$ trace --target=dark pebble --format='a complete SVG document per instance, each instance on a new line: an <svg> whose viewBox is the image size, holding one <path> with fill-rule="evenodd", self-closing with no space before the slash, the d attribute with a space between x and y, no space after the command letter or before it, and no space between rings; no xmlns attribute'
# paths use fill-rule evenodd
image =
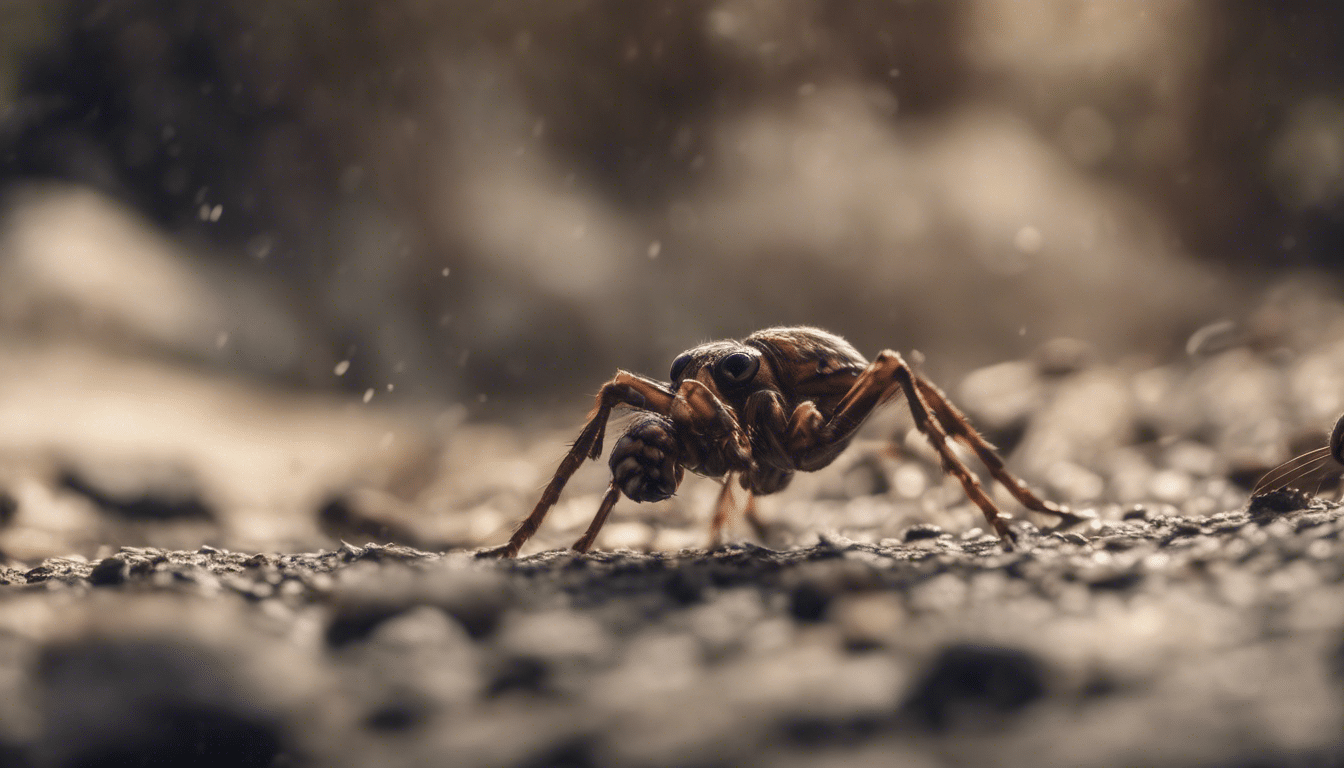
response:
<svg viewBox="0 0 1344 768"><path fill-rule="evenodd" d="M701 601L707 584L707 577L701 570L686 567L673 571L664 583L666 594L679 605L690 605Z"/></svg>
<svg viewBox="0 0 1344 768"><path fill-rule="evenodd" d="M1140 520L1149 520L1151 517L1149 510L1145 507L1141 505L1134 505L1122 514L1122 519L1127 521Z"/></svg>
<svg viewBox="0 0 1344 768"><path fill-rule="evenodd" d="M784 738L793 743L810 748L819 748L829 746L848 746L862 743L880 731L883 726L882 719L870 716L832 718L810 715L796 715L785 717L780 724L780 729Z"/></svg>
<svg viewBox="0 0 1344 768"><path fill-rule="evenodd" d="M365 726L371 730L389 733L409 731L422 723L426 718L425 706L409 701L389 702L373 710L365 719Z"/></svg>
<svg viewBox="0 0 1344 768"><path fill-rule="evenodd" d="M29 751L23 747L9 743L5 741L0 741L0 766L8 766L14 768L27 768L35 764L29 757Z"/></svg>
<svg viewBox="0 0 1344 768"><path fill-rule="evenodd" d="M1045 669L1035 656L1019 649L969 644L958 644L946 648L933 663L928 671L914 687L903 707L904 713L931 730L942 731L962 723L978 722L1018 712L1044 696L1046 692Z"/></svg>
<svg viewBox="0 0 1344 768"><path fill-rule="evenodd" d="M1248 512L1254 516L1281 514L1305 509L1309 506L1311 497L1301 490L1294 488L1282 488L1255 495L1248 504Z"/></svg>
<svg viewBox="0 0 1344 768"><path fill-rule="evenodd" d="M57 481L58 486L68 491L84 496L104 511L129 520L196 520L213 521L216 513L190 488L163 488L145 487L138 494L109 490L100 486L99 482L73 469L68 468L62 472Z"/></svg>
<svg viewBox="0 0 1344 768"><path fill-rule="evenodd" d="M0 489L0 527L8 526L16 516L18 505L13 496L6 491Z"/></svg>
<svg viewBox="0 0 1344 768"><path fill-rule="evenodd" d="M815 623L825 620L833 596L831 591L812 581L804 581L794 588L790 595L790 611L796 620L802 622Z"/></svg>
<svg viewBox="0 0 1344 768"><path fill-rule="evenodd" d="M591 768L601 764L595 754L595 741L591 736L579 735L574 737L563 739L543 750L538 754L518 764L520 768Z"/></svg>
<svg viewBox="0 0 1344 768"><path fill-rule="evenodd" d="M95 566L90 573L88 579L91 584L98 586L118 585L126 581L130 573L130 565L127 560L119 556L113 556L104 559Z"/></svg>
<svg viewBox="0 0 1344 768"><path fill-rule="evenodd" d="M1122 591L1130 590L1143 581L1144 575L1137 571L1128 571L1095 579L1089 582L1090 587L1097 590Z"/></svg>
<svg viewBox="0 0 1344 768"><path fill-rule="evenodd" d="M903 540L908 543L921 540L934 539L944 534L943 529L938 526L926 523L923 523L912 526L906 530L903 536Z"/></svg>
<svg viewBox="0 0 1344 768"><path fill-rule="evenodd" d="M512 692L543 693L547 691L550 678L550 671L544 662L535 658L524 656L512 656L502 661L494 671L486 688L486 696L493 697Z"/></svg>
<svg viewBox="0 0 1344 768"><path fill-rule="evenodd" d="M113 640L103 637L45 648L37 666L45 713L39 751L46 759L41 765L76 766L272 766L285 750L285 736L272 714L258 709L237 688L226 664L204 649L168 641L142 640Z"/></svg>
<svg viewBox="0 0 1344 768"><path fill-rule="evenodd" d="M352 604L338 604L334 607L333 614L326 631L325 638L328 644L334 648L339 648L355 642L363 641L382 623L412 607L409 603L386 603L360 602Z"/></svg>

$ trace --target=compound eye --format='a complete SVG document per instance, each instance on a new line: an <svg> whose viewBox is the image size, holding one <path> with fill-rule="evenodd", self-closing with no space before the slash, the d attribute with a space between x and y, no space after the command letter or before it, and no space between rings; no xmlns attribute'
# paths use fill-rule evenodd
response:
<svg viewBox="0 0 1344 768"><path fill-rule="evenodd" d="M752 380L759 368L759 358L743 352L737 352L722 358L717 365L716 372L722 381L729 384L742 384Z"/></svg>
<svg viewBox="0 0 1344 768"><path fill-rule="evenodd" d="M670 372L670 377L673 382L676 382L692 359L691 353L683 353L673 360Z"/></svg>

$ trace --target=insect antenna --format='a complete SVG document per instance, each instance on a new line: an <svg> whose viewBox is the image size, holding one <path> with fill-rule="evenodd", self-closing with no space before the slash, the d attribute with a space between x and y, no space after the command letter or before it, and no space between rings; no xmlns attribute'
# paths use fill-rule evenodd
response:
<svg viewBox="0 0 1344 768"><path fill-rule="evenodd" d="M1327 446L1304 453L1289 460L1271 470L1258 481L1251 492L1252 496L1283 488L1317 470L1333 459L1330 447Z"/></svg>

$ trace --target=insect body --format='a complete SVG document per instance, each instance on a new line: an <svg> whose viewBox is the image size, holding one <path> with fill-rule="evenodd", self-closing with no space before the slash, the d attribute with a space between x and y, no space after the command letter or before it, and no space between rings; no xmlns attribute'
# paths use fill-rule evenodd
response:
<svg viewBox="0 0 1344 768"><path fill-rule="evenodd" d="M918 429L932 442L946 472L954 476L1002 539L1014 539L1006 519L948 444L950 437L968 446L1001 484L1028 509L1076 522L1083 518L1037 496L1007 470L1001 458L939 389L915 372L895 351L884 350L870 363L841 337L816 328L786 327L761 330L743 339L709 342L680 354L672 363L670 385L621 370L602 387L589 419L531 513L517 528L507 544L488 553L512 558L539 526L582 461L600 456L605 427L613 407L625 406L641 412L616 444L611 460L613 478L592 524L573 549L587 552L621 493L638 502L665 498L674 492L685 468L704 476L726 478L710 534L715 539L727 516L733 481L749 492L747 518L759 528L751 498L783 490L796 472L818 470L830 464L849 444L874 408L904 395Z"/></svg>

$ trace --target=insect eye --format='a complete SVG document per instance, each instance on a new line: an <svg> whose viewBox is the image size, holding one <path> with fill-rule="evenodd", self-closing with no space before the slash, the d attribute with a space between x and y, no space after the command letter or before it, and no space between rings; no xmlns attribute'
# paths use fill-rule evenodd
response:
<svg viewBox="0 0 1344 768"><path fill-rule="evenodd" d="M727 383L734 384L743 384L754 377L759 367L759 359L746 353L738 352L722 358L718 363L716 371L721 379Z"/></svg>
<svg viewBox="0 0 1344 768"><path fill-rule="evenodd" d="M673 382L678 380L693 357L688 353L683 353L673 360L670 372L670 377Z"/></svg>

